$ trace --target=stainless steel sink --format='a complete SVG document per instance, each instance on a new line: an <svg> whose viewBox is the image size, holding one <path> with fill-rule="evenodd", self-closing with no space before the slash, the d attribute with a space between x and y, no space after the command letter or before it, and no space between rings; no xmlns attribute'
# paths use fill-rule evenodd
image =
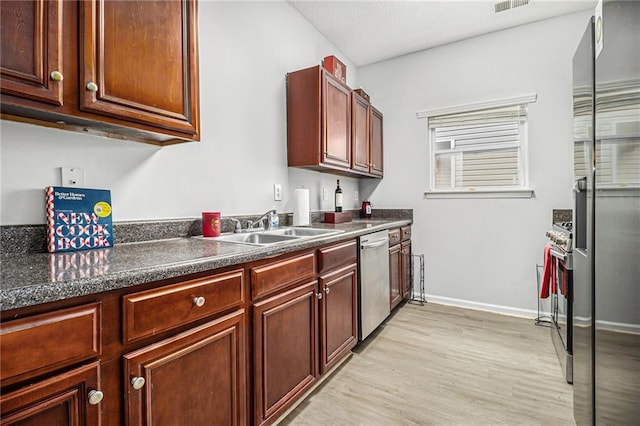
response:
<svg viewBox="0 0 640 426"><path fill-rule="evenodd" d="M322 236L326 236L344 232L343 230L317 228L295 227L284 227L274 230L257 231L246 233L234 233L212 238L213 240L242 244L264 246L281 243L284 243L297 240Z"/></svg>
<svg viewBox="0 0 640 426"><path fill-rule="evenodd" d="M279 235L301 237L305 237L326 236L339 233L344 232L343 230L316 228L294 227L289 228L282 228L275 230L265 232L271 235Z"/></svg>
<svg viewBox="0 0 640 426"><path fill-rule="evenodd" d="M266 245L279 243L298 239L295 236L279 235L270 234L265 232L255 232L251 233L240 233L220 236L215 238L217 240L247 244L260 245Z"/></svg>

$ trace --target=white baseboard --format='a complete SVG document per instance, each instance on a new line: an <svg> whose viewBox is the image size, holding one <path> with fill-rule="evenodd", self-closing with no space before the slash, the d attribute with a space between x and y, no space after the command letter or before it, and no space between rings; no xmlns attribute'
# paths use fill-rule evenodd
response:
<svg viewBox="0 0 640 426"><path fill-rule="evenodd" d="M440 296L428 294L426 296L427 302L431 302L440 304L460 307L473 309L513 316L534 319L538 316L537 310L524 309L498 305L477 302ZM549 315L549 312L540 312L541 315Z"/></svg>

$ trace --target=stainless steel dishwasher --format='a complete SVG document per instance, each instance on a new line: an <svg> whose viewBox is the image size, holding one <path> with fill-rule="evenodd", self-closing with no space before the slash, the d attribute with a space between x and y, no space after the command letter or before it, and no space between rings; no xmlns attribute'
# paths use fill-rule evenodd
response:
<svg viewBox="0 0 640 426"><path fill-rule="evenodd" d="M361 236L359 240L359 340L363 340L377 328L390 314L389 260L389 244L388 231L385 230Z"/></svg>

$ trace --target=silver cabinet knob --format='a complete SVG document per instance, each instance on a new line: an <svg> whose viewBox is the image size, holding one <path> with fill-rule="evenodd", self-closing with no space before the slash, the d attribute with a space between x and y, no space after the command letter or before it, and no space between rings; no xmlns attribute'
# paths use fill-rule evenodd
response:
<svg viewBox="0 0 640 426"><path fill-rule="evenodd" d="M145 384L146 382L144 378L142 377L135 377L131 379L131 383L134 389L138 390L142 388Z"/></svg>
<svg viewBox="0 0 640 426"><path fill-rule="evenodd" d="M205 304L206 300L204 297L200 296L201 297L194 297L193 300L193 304L198 307L202 307Z"/></svg>
<svg viewBox="0 0 640 426"><path fill-rule="evenodd" d="M96 83L92 82L88 82L86 85L86 89L91 92L97 92L98 90L98 86Z"/></svg>
<svg viewBox="0 0 640 426"><path fill-rule="evenodd" d="M318 299L318 300L322 299L323 296L322 293L317 293L316 296Z"/></svg>
<svg viewBox="0 0 640 426"><path fill-rule="evenodd" d="M59 81L57 82L63 81L64 78L62 73L56 70L57 71L52 71L50 74L50 78L54 81Z"/></svg>
<svg viewBox="0 0 640 426"><path fill-rule="evenodd" d="M330 289L329 287L325 287L324 290L326 294L329 294L330 290Z"/></svg>
<svg viewBox="0 0 640 426"><path fill-rule="evenodd" d="M98 390L93 390L88 393L88 400L89 404L93 405L97 405L98 404L103 400L104 396L103 392L102 392Z"/></svg>

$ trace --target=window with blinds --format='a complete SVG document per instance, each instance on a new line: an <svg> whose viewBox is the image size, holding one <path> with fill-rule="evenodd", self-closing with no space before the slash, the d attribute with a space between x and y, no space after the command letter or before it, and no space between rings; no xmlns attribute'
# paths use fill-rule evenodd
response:
<svg viewBox="0 0 640 426"><path fill-rule="evenodd" d="M527 113L526 104L428 117L428 126L430 135L432 172L431 187L433 191L444 190L521 189L527 186L526 161L526 135Z"/></svg>

